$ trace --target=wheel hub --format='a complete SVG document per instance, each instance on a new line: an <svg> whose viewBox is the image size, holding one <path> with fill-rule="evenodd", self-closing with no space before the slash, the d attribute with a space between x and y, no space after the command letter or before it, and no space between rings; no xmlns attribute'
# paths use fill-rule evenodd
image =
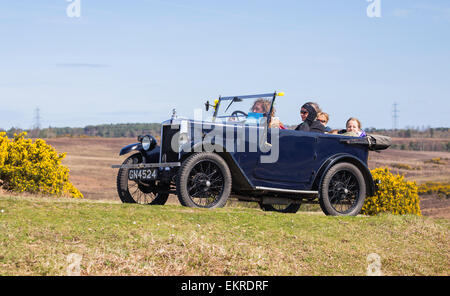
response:
<svg viewBox="0 0 450 296"><path fill-rule="evenodd" d="M349 191L345 186L343 183L340 182L335 185L335 190L343 199L349 192Z"/></svg>
<svg viewBox="0 0 450 296"><path fill-rule="evenodd" d="M194 184L198 184L197 186L203 190L204 192L208 191L211 185L211 182L209 177L204 173L197 173L194 177L193 182Z"/></svg>

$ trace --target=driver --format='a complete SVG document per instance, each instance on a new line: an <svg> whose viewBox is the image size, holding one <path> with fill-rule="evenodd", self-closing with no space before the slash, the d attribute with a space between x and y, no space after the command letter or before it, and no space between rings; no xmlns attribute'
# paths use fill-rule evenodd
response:
<svg viewBox="0 0 450 296"><path fill-rule="evenodd" d="M270 105L272 103L268 100L262 98L258 98L254 103L250 111L256 113L267 113L270 109Z"/></svg>
<svg viewBox="0 0 450 296"><path fill-rule="evenodd" d="M254 113L261 113L265 115L263 116L267 116L271 106L271 101L266 99L260 98L254 102L254 103L250 111ZM279 118L274 116L275 112L275 108L272 108L270 126L270 128L278 128L285 129L284 125L283 125L279 119Z"/></svg>

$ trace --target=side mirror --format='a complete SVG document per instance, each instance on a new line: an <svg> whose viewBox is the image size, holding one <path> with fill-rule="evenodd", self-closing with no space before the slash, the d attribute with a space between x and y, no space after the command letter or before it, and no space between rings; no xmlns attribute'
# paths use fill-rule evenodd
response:
<svg viewBox="0 0 450 296"><path fill-rule="evenodd" d="M206 111L209 111L209 107L210 105L208 100L205 104L205 107Z"/></svg>

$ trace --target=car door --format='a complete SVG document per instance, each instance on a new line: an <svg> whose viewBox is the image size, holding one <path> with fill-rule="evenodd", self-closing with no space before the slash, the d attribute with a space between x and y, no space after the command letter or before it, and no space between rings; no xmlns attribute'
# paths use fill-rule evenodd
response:
<svg viewBox="0 0 450 296"><path fill-rule="evenodd" d="M316 168L316 161L317 157L316 148L318 134L309 132L290 130L278 130L278 142L276 138L276 132L272 129L268 129L268 140L272 146L272 149L277 149L275 145L278 145L278 158L272 163L266 163L262 162L260 157L258 157L257 164L253 171L253 176L257 179L269 181L288 183L310 183L313 179ZM271 152L264 152L260 151L261 157L268 154Z"/></svg>

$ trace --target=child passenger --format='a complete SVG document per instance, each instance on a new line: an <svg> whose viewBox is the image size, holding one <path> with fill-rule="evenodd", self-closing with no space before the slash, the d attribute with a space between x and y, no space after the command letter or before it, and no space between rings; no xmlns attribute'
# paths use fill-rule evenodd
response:
<svg viewBox="0 0 450 296"><path fill-rule="evenodd" d="M367 135L366 134L361 128L361 122L356 118L352 117L346 121L346 133L342 134L344 135L360 137L364 137Z"/></svg>
<svg viewBox="0 0 450 296"><path fill-rule="evenodd" d="M317 118L316 120L320 122L325 128L325 132L328 133L332 131L332 129L328 126L327 126L329 119L329 114L324 112L320 112L319 114L318 112Z"/></svg>

